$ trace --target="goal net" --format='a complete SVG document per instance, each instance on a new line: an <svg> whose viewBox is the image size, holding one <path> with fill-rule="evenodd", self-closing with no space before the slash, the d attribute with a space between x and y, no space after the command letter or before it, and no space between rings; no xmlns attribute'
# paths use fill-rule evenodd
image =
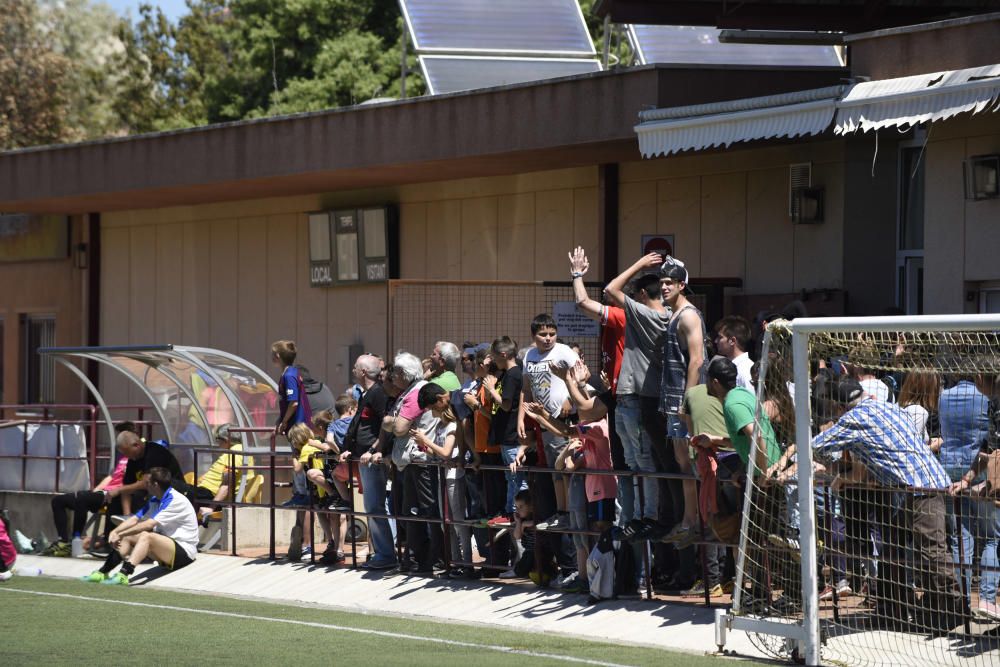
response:
<svg viewBox="0 0 1000 667"><path fill-rule="evenodd" d="M996 546L1000 535L1000 454L996 456L1000 390L1000 318L987 316L808 319L769 325L757 369L757 440L777 440L780 459L761 441L761 456L749 458L744 497L737 583L729 628L748 630L756 646L772 657L835 665L1000 665L1000 609L997 598L1000 568Z"/></svg>

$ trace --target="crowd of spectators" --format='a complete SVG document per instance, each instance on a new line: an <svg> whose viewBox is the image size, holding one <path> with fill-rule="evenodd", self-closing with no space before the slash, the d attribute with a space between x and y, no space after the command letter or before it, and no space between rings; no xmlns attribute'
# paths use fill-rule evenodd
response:
<svg viewBox="0 0 1000 667"><path fill-rule="evenodd" d="M526 325L532 337L520 348L512 331L499 331L492 341L438 342L423 357L401 350L389 359L363 353L352 366L355 383L327 410L311 411L291 340L274 342L271 361L280 369L278 434L291 445L294 495L288 504L299 511L287 556L298 560L307 550L303 528L307 509L318 510L326 548L319 561L332 566L345 562L346 533L358 494L371 540L365 568L409 576L529 578L535 584L600 598L640 596L649 590L712 598L732 591L741 513L749 469L760 490L752 543L774 549L770 567L786 559L781 590L770 591L769 558L747 559L747 604L773 610L799 596L797 564L799 548L792 360L773 353L761 388L756 341L764 325L728 315L709 327L691 299L685 263L670 256L646 254L607 284L602 303L589 296L583 280L591 267L582 248L568 253L576 308L600 324L600 358L588 367L578 347L561 339L556 319L543 312ZM912 372L880 372L876 346L862 342L847 356L821 360L812 381L815 466L831 483L815 494L823 565L821 601L862 594L880 617L899 625L948 629L974 615L999 622L997 544L1000 516L986 471L994 464L994 387L979 375L935 373L914 364ZM182 567L194 558L198 524L232 496L231 473L252 475L253 459L239 455L239 437L225 425L214 436L225 450L196 484L187 485L169 448L140 438L129 423L118 427L119 465L93 490L55 497L51 503L59 537L48 555L69 555L71 535L79 535L88 512L102 509L122 521L93 546L108 559L88 580L126 583L135 563L150 554L169 567ZM980 576L973 606L973 570Z"/></svg>

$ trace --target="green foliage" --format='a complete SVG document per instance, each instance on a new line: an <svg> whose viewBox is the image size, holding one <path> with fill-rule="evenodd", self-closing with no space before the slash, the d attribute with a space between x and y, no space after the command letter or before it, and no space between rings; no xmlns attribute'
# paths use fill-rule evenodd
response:
<svg viewBox="0 0 1000 667"><path fill-rule="evenodd" d="M68 136L67 118L69 107L66 85L71 63L66 57L56 52L49 44L42 26L37 5L33 0L0 0L0 150L64 141Z"/></svg>

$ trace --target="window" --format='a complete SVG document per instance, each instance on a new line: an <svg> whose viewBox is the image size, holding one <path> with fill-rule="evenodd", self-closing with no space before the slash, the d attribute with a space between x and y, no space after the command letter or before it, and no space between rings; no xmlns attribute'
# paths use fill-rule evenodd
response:
<svg viewBox="0 0 1000 667"><path fill-rule="evenodd" d="M897 306L909 314L923 314L924 214L924 153L925 133L921 128L914 132L914 139L900 144L899 152L896 263L897 271L896 298Z"/></svg>
<svg viewBox="0 0 1000 667"><path fill-rule="evenodd" d="M26 404L54 402L54 362L52 357L40 355L37 349L55 345L55 317L47 315L23 315L21 322L22 329L21 333L22 347L21 361L22 365L21 402Z"/></svg>

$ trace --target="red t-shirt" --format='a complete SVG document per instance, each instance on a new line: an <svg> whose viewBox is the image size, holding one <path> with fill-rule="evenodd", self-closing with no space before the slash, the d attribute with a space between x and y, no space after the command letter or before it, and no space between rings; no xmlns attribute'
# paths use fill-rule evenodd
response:
<svg viewBox="0 0 1000 667"><path fill-rule="evenodd" d="M601 316L601 345L602 369L610 379L612 393L615 394L624 350L625 330L626 322L624 309L614 306L603 306Z"/></svg>

